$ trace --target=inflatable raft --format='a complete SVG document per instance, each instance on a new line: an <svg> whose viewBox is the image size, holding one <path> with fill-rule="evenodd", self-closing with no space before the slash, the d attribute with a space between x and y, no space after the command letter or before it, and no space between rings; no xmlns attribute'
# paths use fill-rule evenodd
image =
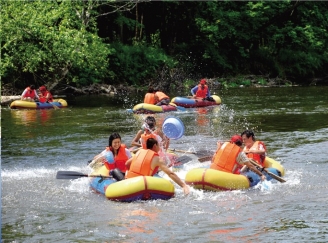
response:
<svg viewBox="0 0 328 243"><path fill-rule="evenodd" d="M23 101L25 100L16 100L11 103L10 106L11 109L46 109L61 108L65 108L67 107L67 103L66 100L62 99L54 99L54 101L49 103L45 102Z"/></svg>
<svg viewBox="0 0 328 243"><path fill-rule="evenodd" d="M190 185L197 189L209 190L213 191L217 191L238 190L247 189L256 185L261 181L259 176L255 173L251 171L246 172L241 174L233 174L229 173L208 168L196 168L189 171L186 175L185 180L186 184ZM281 164L274 160L270 158L266 157L264 164L265 168L272 173L278 176L284 176L285 172ZM264 172L264 173L269 181L273 178Z"/></svg>
<svg viewBox="0 0 328 243"><path fill-rule="evenodd" d="M176 111L178 110L175 104L165 105L163 105L159 106L145 103L141 103L136 105L132 108L133 113L140 114L148 114L161 113L165 112Z"/></svg>
<svg viewBox="0 0 328 243"><path fill-rule="evenodd" d="M184 97L175 97L170 101L178 106L179 106L187 108L203 107L216 105L220 105L221 103L221 99L220 97L216 95L212 95L211 97L215 100L213 101L204 100L200 98L196 99Z"/></svg>
<svg viewBox="0 0 328 243"><path fill-rule="evenodd" d="M130 202L138 200L153 200L158 199L167 200L175 196L175 189L173 184L169 181L160 177L152 176L140 176L132 178L121 180L123 181L117 181L113 178L104 178L100 176L109 176L109 171L104 165L97 171L91 174L94 175L99 175L99 177L93 177L90 182L90 186L95 192L105 195L106 199L124 202Z"/></svg>

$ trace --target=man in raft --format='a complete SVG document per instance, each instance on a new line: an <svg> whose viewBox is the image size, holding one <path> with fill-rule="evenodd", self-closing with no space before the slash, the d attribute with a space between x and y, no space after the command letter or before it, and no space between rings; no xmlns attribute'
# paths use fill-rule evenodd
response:
<svg viewBox="0 0 328 243"><path fill-rule="evenodd" d="M218 148L215 154L212 159L212 162L210 168L213 169L222 171L235 174L240 174L242 168L245 165L251 170L261 177L262 182L266 179L265 175L254 166L250 161L250 160L242 150L241 148L242 142L242 137L238 135L234 135L231 139L230 142L226 142L222 145L221 142L217 142Z"/></svg>
<svg viewBox="0 0 328 243"><path fill-rule="evenodd" d="M155 89L155 101L157 106L165 105L169 105L170 101L170 99L168 95L167 95L163 92L157 89Z"/></svg>
<svg viewBox="0 0 328 243"><path fill-rule="evenodd" d="M182 187L185 195L189 194L190 190L189 186L184 183L176 174L167 167L163 159L159 157L158 153L160 149L160 147L157 140L153 138L149 138L146 143L147 145L147 149L141 149L137 152L135 156L126 161L126 166L128 170L125 176L126 179L135 177L140 176L152 176L157 173L158 169L160 169L164 172L176 183L181 187Z"/></svg>

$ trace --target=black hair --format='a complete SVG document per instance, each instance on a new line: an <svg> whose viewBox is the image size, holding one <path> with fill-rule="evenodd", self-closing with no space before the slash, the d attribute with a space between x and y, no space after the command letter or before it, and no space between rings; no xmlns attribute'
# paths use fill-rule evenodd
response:
<svg viewBox="0 0 328 243"><path fill-rule="evenodd" d="M248 138L252 137L253 141L255 141L255 136L253 131L251 130L246 130L240 134L242 135L240 136L246 135L247 139Z"/></svg>
<svg viewBox="0 0 328 243"><path fill-rule="evenodd" d="M117 133L116 132L112 133L109 137L109 144L108 142L110 148L111 146L112 148L112 144L113 140L119 138L121 141L121 136Z"/></svg>
<svg viewBox="0 0 328 243"><path fill-rule="evenodd" d="M145 122L148 126L150 129L154 128L156 124L156 122L155 118L151 116L147 116L145 120Z"/></svg>
<svg viewBox="0 0 328 243"><path fill-rule="evenodd" d="M153 93L154 92L154 88L153 87L149 87L148 89L148 93Z"/></svg>
<svg viewBox="0 0 328 243"><path fill-rule="evenodd" d="M242 147L242 141L238 140L235 142L234 142L236 145L240 147L241 145Z"/></svg>
<svg viewBox="0 0 328 243"><path fill-rule="evenodd" d="M30 89L34 90L35 88L35 86L34 85L30 85Z"/></svg>
<svg viewBox="0 0 328 243"><path fill-rule="evenodd" d="M148 140L147 138L146 145L147 149L152 149L155 144L156 144L157 146L158 142L157 140L153 138L149 138Z"/></svg>

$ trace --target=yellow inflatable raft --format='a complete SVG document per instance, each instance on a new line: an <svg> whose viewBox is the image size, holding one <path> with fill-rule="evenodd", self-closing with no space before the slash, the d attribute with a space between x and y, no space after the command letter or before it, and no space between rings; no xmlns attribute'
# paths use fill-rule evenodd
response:
<svg viewBox="0 0 328 243"><path fill-rule="evenodd" d="M53 102L48 102L50 103L44 102L39 102L20 100L16 100L11 103L10 106L11 109L45 109L62 108L66 108L67 106L67 101L63 99L54 99Z"/></svg>
<svg viewBox="0 0 328 243"><path fill-rule="evenodd" d="M113 178L102 178L101 176L109 176L109 170L103 165L100 169L92 173L93 176L98 175L100 177L93 177L90 182L90 185L93 190L106 196L107 199L125 202L130 202L138 200L147 200L160 199L167 200L175 196L175 189L173 184L169 181L165 179L159 177L145 176L141 176L123 180L118 182Z"/></svg>
<svg viewBox="0 0 328 243"><path fill-rule="evenodd" d="M186 175L185 180L186 184L190 185L197 189L200 189L216 191L237 190L247 189L254 186L260 182L260 177L255 173L251 171L246 172L242 174L233 174L229 173L208 168L196 168L189 171ZM279 176L283 176L285 172L283 166L278 162L270 158L266 157L264 165L270 172L275 174ZM272 179L271 176L267 179Z"/></svg>

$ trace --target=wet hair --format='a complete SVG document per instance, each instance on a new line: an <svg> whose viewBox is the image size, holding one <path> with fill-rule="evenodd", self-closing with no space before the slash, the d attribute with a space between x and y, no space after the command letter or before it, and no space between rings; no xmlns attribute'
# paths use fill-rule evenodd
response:
<svg viewBox="0 0 328 243"><path fill-rule="evenodd" d="M149 138L148 140L147 138L146 145L147 149L152 149L155 144L158 145L158 141L157 140L153 138Z"/></svg>
<svg viewBox="0 0 328 243"><path fill-rule="evenodd" d="M151 130L152 129L155 127L156 123L156 122L155 118L151 116L147 116L145 120L145 122Z"/></svg>
<svg viewBox="0 0 328 243"><path fill-rule="evenodd" d="M113 140L119 138L121 141L121 137L118 133L114 132L116 133L112 133L109 137L109 144L108 142L109 147L112 147L112 144Z"/></svg>
<svg viewBox="0 0 328 243"><path fill-rule="evenodd" d="M253 131L251 130L246 130L240 134L242 135L240 136L246 135L247 139L248 138L252 137L253 141L255 141L255 136Z"/></svg>

